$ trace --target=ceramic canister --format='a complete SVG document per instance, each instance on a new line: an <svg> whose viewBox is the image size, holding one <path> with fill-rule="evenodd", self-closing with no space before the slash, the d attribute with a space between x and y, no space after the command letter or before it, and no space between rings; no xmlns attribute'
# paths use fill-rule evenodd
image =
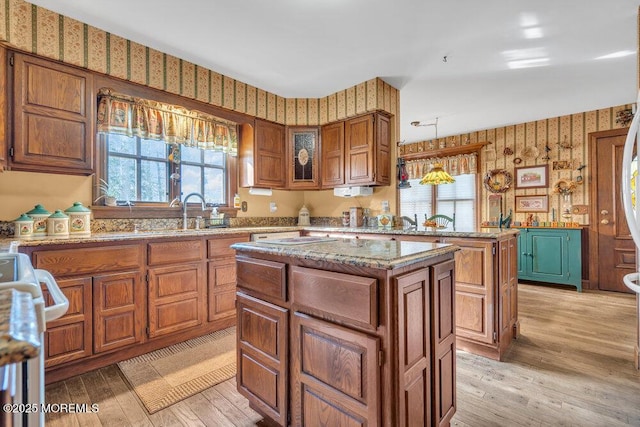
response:
<svg viewBox="0 0 640 427"><path fill-rule="evenodd" d="M74 202L73 206L70 207L64 211L69 217L69 234L72 236L87 236L91 234L90 222L91 218L91 210L84 206L83 206L81 202Z"/></svg>
<svg viewBox="0 0 640 427"><path fill-rule="evenodd" d="M48 236L61 237L69 237L69 217L60 210L56 210L53 214L49 216L47 220L47 224Z"/></svg>
<svg viewBox="0 0 640 427"><path fill-rule="evenodd" d="M38 204L32 209L26 213L32 218L34 222L33 229L33 236L38 237L47 236L47 219L51 214L51 212L47 211L42 205Z"/></svg>
<svg viewBox="0 0 640 427"><path fill-rule="evenodd" d="M14 233L15 237L22 238L28 238L32 237L33 233L33 229L34 221L31 217L26 214L22 214L22 215L14 220L14 225L15 229Z"/></svg>

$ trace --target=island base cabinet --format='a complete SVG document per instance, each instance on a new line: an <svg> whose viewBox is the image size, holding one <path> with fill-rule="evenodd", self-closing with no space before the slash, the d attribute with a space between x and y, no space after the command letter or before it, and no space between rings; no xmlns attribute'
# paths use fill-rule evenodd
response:
<svg viewBox="0 0 640 427"><path fill-rule="evenodd" d="M291 426L380 426L380 366L379 361L380 339L376 337L296 312L292 319L292 419Z"/></svg>
<svg viewBox="0 0 640 427"><path fill-rule="evenodd" d="M238 391L249 400L251 408L266 416L279 425L286 426L288 422L288 325L288 314L289 310L238 292L237 297L237 374L236 378Z"/></svg>

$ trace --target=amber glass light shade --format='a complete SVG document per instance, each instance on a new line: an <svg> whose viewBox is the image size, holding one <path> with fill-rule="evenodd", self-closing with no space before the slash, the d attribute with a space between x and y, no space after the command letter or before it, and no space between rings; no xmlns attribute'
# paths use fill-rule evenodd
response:
<svg viewBox="0 0 640 427"><path fill-rule="evenodd" d="M433 166L431 171L429 172L421 179L420 184L425 185L435 185L446 184L455 182L455 179L450 175L443 169L443 165L439 163L435 163Z"/></svg>

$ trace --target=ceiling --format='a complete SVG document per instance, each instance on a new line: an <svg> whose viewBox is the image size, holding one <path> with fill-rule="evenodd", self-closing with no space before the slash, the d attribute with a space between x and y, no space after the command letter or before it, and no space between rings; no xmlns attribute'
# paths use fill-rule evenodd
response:
<svg viewBox="0 0 640 427"><path fill-rule="evenodd" d="M285 0L197 1L185 2L170 0L32 0L35 4L120 36L186 60L283 97L323 97L378 76L400 90L400 141L408 143L434 138L436 126L410 126L413 120L429 125L438 118L437 134L441 137L635 102L637 86L637 3L627 0L483 0Z"/></svg>

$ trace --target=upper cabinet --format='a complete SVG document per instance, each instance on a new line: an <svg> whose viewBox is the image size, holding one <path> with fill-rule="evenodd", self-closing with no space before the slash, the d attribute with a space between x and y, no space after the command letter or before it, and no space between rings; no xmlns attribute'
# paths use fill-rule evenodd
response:
<svg viewBox="0 0 640 427"><path fill-rule="evenodd" d="M343 121L332 123L322 126L321 137L322 155L321 159L322 177L322 188L331 188L349 185L389 185L391 178L391 143L390 118L387 114L380 112L375 112Z"/></svg>
<svg viewBox="0 0 640 427"><path fill-rule="evenodd" d="M240 187L278 188L286 188L286 159L285 126L256 118L253 135L243 134L239 151L240 173Z"/></svg>
<svg viewBox="0 0 640 427"><path fill-rule="evenodd" d="M292 189L320 189L319 154L319 132L317 127L288 127L288 134L287 144L288 154L287 156L288 162L287 168L288 172L288 177L287 188Z"/></svg>
<svg viewBox="0 0 640 427"><path fill-rule="evenodd" d="M322 173L321 182L323 188L332 188L345 185L344 163L344 122L340 121L322 126L321 131L321 167Z"/></svg>
<svg viewBox="0 0 640 427"><path fill-rule="evenodd" d="M12 111L13 115L12 140L10 147L10 167L15 170L79 174L93 174L94 142L95 129L93 112L95 105L92 89L92 75L85 71L46 60L18 53L9 53L9 64L13 69Z"/></svg>

